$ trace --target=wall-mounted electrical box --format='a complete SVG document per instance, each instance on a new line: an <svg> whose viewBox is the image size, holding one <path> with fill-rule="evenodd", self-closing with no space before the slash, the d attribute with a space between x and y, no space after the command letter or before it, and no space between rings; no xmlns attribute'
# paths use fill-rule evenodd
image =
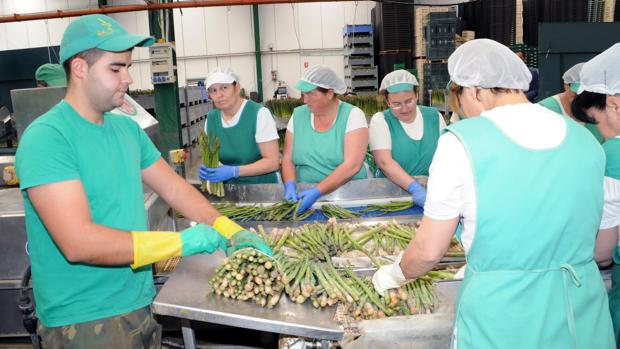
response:
<svg viewBox="0 0 620 349"><path fill-rule="evenodd" d="M172 83L176 81L175 74L176 67L173 63L173 56L175 49L173 43L157 43L149 47L150 58L151 62L151 82L154 84L161 84Z"/></svg>

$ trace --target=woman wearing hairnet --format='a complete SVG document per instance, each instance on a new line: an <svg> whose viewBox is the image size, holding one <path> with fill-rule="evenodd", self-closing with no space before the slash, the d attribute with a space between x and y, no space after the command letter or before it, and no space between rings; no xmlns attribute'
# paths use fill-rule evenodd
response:
<svg viewBox="0 0 620 349"><path fill-rule="evenodd" d="M580 85L579 82L579 75L584 63L578 63L565 72L562 77L563 81L564 91L555 95L546 98L537 103L557 113L573 118L575 118L571 110L571 104L575 97ZM604 140L604 139L594 124L580 122L591 132L601 144Z"/></svg>
<svg viewBox="0 0 620 349"><path fill-rule="evenodd" d="M373 284L379 292L398 286L429 271L443 256L455 231L465 250L468 264L458 297L452 341L452 348L614 348L615 344L604 284L593 258L595 238L603 203L603 175L605 160L600 146L587 130L571 119L529 102L525 95L531 76L525 65L506 47L489 39L478 39L462 44L448 59L448 70L458 93L454 96L468 118L448 127L440 139L430 170L424 216L415 238L394 264L381 267L373 277Z"/></svg>
<svg viewBox="0 0 620 349"><path fill-rule="evenodd" d="M238 77L231 69L218 67L209 74L206 80L207 91L216 108L208 113L204 131L212 137L218 137L220 145L219 158L222 165L215 168L208 168L204 165L200 166L199 177L201 181L253 184L260 183L277 183L278 179L276 174L279 164L278 136L274 118L268 109L259 104L241 97L240 93L241 85Z"/></svg>
<svg viewBox="0 0 620 349"><path fill-rule="evenodd" d="M607 139L603 146L606 157L606 162L604 184L604 202L602 218L600 223L596 242L595 257L600 266L604 267L612 265L612 288L609 294L609 301L616 339L620 333L620 252L618 246L618 238L620 222L620 68L618 64L620 60L620 42L585 63L581 72L579 93L573 102L572 107L573 112L578 119L592 125L596 125L603 136Z"/></svg>
<svg viewBox="0 0 620 349"><path fill-rule="evenodd" d="M434 155L441 129L447 126L436 108L420 106L416 106L418 82L414 75L405 70L396 70L386 75L381 82L380 93L386 98L389 108L385 111L376 113L372 118L369 127L369 139L370 149L377 165L380 170L378 177L386 177L396 184L410 193L416 205L423 207L426 197L426 189L412 176L428 176L430 164Z"/></svg>
<svg viewBox="0 0 620 349"><path fill-rule="evenodd" d="M338 99L336 95L346 93L346 85L329 67L318 65L308 69L294 87L300 90L305 104L295 109L287 127L282 162L282 175L285 186L285 199L293 201L302 200L298 212L302 212L310 208L321 195L329 193L352 179L366 179L367 175L363 163L368 143L368 128L364 113L360 109ZM312 188L297 194L296 182L317 183Z"/></svg>

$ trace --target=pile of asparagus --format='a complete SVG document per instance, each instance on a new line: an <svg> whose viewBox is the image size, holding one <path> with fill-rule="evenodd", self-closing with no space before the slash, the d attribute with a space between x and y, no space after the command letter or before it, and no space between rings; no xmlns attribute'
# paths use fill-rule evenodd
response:
<svg viewBox="0 0 620 349"><path fill-rule="evenodd" d="M301 202L300 200L296 203L285 201L272 205L265 206L255 205L238 205L231 203L219 203L214 205L221 213L236 221L247 221L251 220L260 221L281 221L285 220L292 221L297 221L306 219L315 211L309 210L299 213L297 212Z"/></svg>
<svg viewBox="0 0 620 349"><path fill-rule="evenodd" d="M442 271L433 271L396 289L389 290L384 294L378 294L374 289L370 277L358 276L349 266L343 270L337 270L329 259L324 263L311 260L307 257L299 258L287 258L279 254L279 260L283 268L285 291L288 297L293 301L300 304L306 302L309 298L314 308L321 308L331 306L337 303L343 304L346 313L355 320L379 318L390 316L409 315L427 313L431 313L435 307L436 299L432 284L432 280L443 280L452 278L453 273Z"/></svg>
<svg viewBox="0 0 620 349"><path fill-rule="evenodd" d="M201 153L202 162L206 167L210 168L219 167L219 151L220 145L217 136L212 141L209 135L205 134L205 132L201 130L198 136L198 142ZM224 196L224 182L213 183L206 181L201 184L201 191L206 191L210 194L220 197Z"/></svg>
<svg viewBox="0 0 620 349"><path fill-rule="evenodd" d="M234 220L241 221L247 221L251 220L256 221L300 221L306 219L315 212L311 209L300 213L297 212L302 201L296 203L285 201L271 205L237 205L233 203L219 203L214 205L221 213ZM359 217L360 213L348 210L344 208L334 205L323 205L321 211L326 218L335 218L342 219Z"/></svg>
<svg viewBox="0 0 620 349"><path fill-rule="evenodd" d="M227 259L216 269L215 274L209 282L214 293L225 297L245 301L253 301L257 304L271 308L277 304L280 298L284 286L283 277L271 258L253 249L245 249L237 252L231 257Z"/></svg>
<svg viewBox="0 0 620 349"><path fill-rule="evenodd" d="M310 301L315 308L321 308L341 304L347 316L356 320L428 313L432 312L437 301L432 285L432 281L452 279L453 271L433 271L398 288L379 294L374 290L370 277L357 275L350 265L336 266L332 258L355 250L367 255L377 268L386 262L374 257L383 253L396 253L404 249L415 234L415 226L393 223L371 226L344 224L332 220L326 224L317 223L274 231L268 235L260 225L257 232L273 249L275 256L273 260L257 252L244 250L242 254L237 254L218 267L214 277L210 282L214 292L219 295L240 300L251 300L263 306L272 307L280 300L282 290L294 302L301 304Z"/></svg>
<svg viewBox="0 0 620 349"><path fill-rule="evenodd" d="M389 213L403 211L413 207L413 203L410 201L394 201L384 204L372 204L367 206L367 208L361 211L363 213L378 212L382 215Z"/></svg>

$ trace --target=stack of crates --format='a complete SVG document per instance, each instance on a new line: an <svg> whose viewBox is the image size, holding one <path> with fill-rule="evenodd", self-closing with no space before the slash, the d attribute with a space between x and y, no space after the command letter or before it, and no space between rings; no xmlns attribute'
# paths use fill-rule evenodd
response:
<svg viewBox="0 0 620 349"><path fill-rule="evenodd" d="M374 65L374 49L373 45L374 41L373 34L372 25L367 24L361 25L345 25L343 29L344 65L344 72L345 82L349 92L358 95L375 95L377 92L378 73L377 66Z"/></svg>
<svg viewBox="0 0 620 349"><path fill-rule="evenodd" d="M516 45L509 46L513 52L523 52L524 56L525 56L526 62L525 62L528 67L534 68L538 68L538 53L536 47L530 47L525 44L520 44Z"/></svg>
<svg viewBox="0 0 620 349"><path fill-rule="evenodd" d="M437 60L427 57L427 28L429 25L430 15L436 13L442 13L441 17L448 16L456 18L455 12L456 8L453 6L432 6L416 6L414 12L414 22L415 26L414 37L415 48L414 55L414 66L418 73L419 89L419 102L427 104L429 99L426 91L425 80L425 65ZM456 44L456 34L454 37ZM434 52L431 55L438 53Z"/></svg>
<svg viewBox="0 0 620 349"><path fill-rule="evenodd" d="M436 12L428 14L429 20L425 30L426 48L426 58L429 60L440 60L447 59L451 53L455 50L457 18L455 12Z"/></svg>
<svg viewBox="0 0 620 349"><path fill-rule="evenodd" d="M456 34L457 18L455 12L433 12L428 14L428 23L425 29L426 49L426 60L423 66L424 86L421 94L425 105L444 105L444 98L434 99L430 91L444 91L450 79L447 67L447 58L454 52L456 45ZM443 96L443 92L437 95Z"/></svg>
<svg viewBox="0 0 620 349"><path fill-rule="evenodd" d="M200 130L204 130L204 126L207 115L208 112L213 109L213 104L208 98L204 89L204 87L196 86L179 87L179 93L182 145L184 147L188 147L196 143Z"/></svg>

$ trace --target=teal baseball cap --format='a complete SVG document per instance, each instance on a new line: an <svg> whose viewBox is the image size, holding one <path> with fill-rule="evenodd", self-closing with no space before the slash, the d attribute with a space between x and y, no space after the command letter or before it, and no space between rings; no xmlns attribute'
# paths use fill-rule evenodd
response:
<svg viewBox="0 0 620 349"><path fill-rule="evenodd" d="M66 77L66 73L64 69L60 64L55 64L47 63L42 65L36 70L35 75L35 79L38 81L42 81L46 82L49 87L66 86L67 84Z"/></svg>
<svg viewBox="0 0 620 349"><path fill-rule="evenodd" d="M60 63L61 65L70 58L81 52L95 48L107 51L116 52L120 52L128 50L136 46L144 47L152 45L155 41L154 37L139 35L133 35L128 33L124 27L115 20L108 16L100 14L93 14L80 17L76 20L70 22L63 35L60 47Z"/></svg>

